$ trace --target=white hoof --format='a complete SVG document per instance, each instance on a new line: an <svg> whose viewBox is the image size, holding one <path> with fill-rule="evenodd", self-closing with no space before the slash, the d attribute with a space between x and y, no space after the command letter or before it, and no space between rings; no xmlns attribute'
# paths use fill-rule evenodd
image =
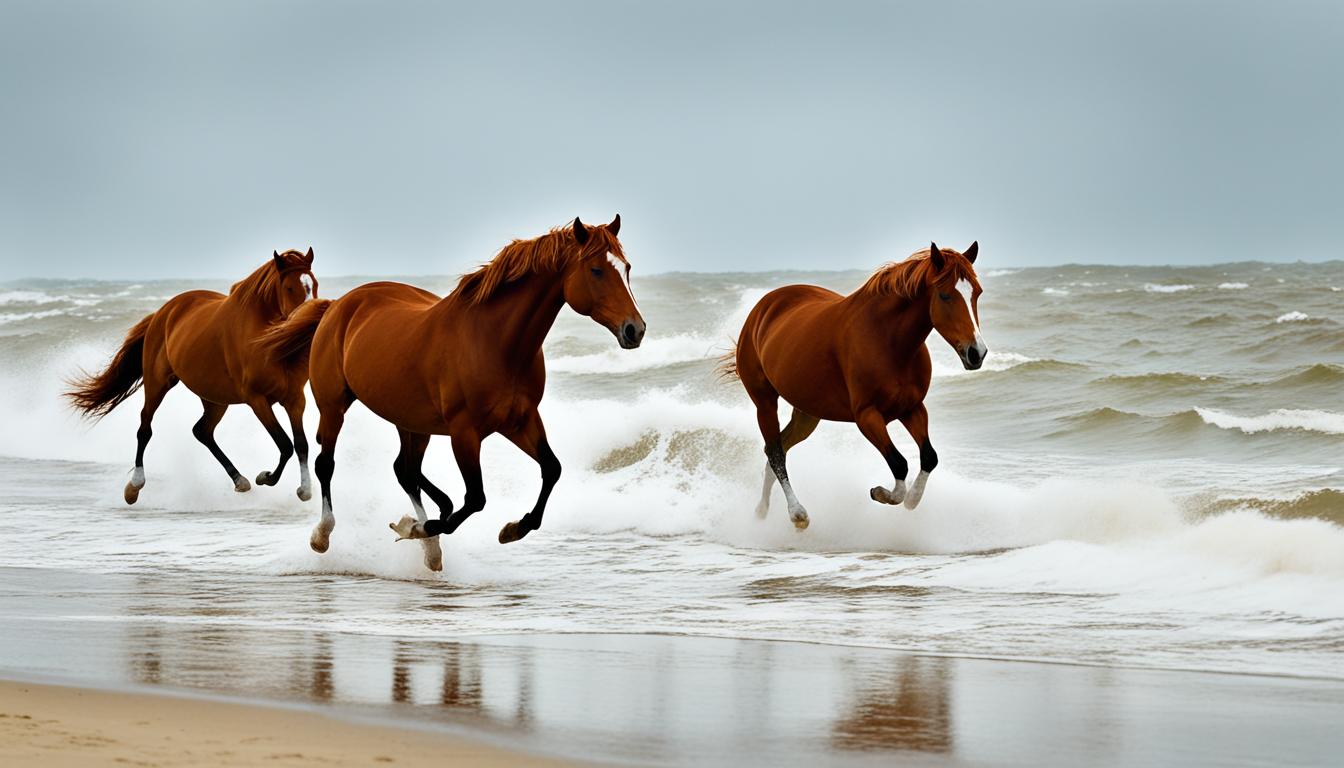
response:
<svg viewBox="0 0 1344 768"><path fill-rule="evenodd" d="M908 509L912 510L916 508L922 498L929 473L921 471L909 490L904 500L904 506Z"/></svg>
<svg viewBox="0 0 1344 768"><path fill-rule="evenodd" d="M312 497L310 486L302 485L297 490L297 496L302 501L309 501Z"/></svg>
<svg viewBox="0 0 1344 768"><path fill-rule="evenodd" d="M905 484L904 481L897 481L891 490L879 486L873 487L870 491L870 498L880 503L891 505L896 505L901 504L906 494Z"/></svg>
<svg viewBox="0 0 1344 768"><path fill-rule="evenodd" d="M438 572L442 570L443 564L441 548L438 537L423 539L422 544L424 551L424 561L427 568L432 571Z"/></svg>
<svg viewBox="0 0 1344 768"><path fill-rule="evenodd" d="M425 539L429 537L424 528L424 524L415 517L410 515L405 515L396 523L390 523L388 527L397 534L397 541L408 539Z"/></svg>
<svg viewBox="0 0 1344 768"><path fill-rule="evenodd" d="M245 477L240 476L235 479L234 487L235 491L241 493L251 491L251 485Z"/></svg>

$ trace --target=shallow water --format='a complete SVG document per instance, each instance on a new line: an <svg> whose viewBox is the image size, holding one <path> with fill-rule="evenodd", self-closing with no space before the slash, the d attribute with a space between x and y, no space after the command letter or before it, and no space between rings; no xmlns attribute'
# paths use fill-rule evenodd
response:
<svg viewBox="0 0 1344 768"><path fill-rule="evenodd" d="M937 336L930 341L937 369L929 402L932 437L942 459L918 511L875 505L866 489L888 479L884 463L850 425L827 424L790 455L790 475L813 520L805 534L792 530L777 492L771 517L755 519L762 461L752 410L739 386L717 381L712 364L755 301L771 286L806 280L848 291L861 281L860 273L663 275L633 281L650 330L642 349L622 352L604 330L566 311L548 342L549 390L541 411L565 471L539 533L506 548L494 542L499 526L529 509L540 480L535 466L500 438L488 440L483 456L489 506L444 543L446 570L427 574L415 542L394 543L386 525L409 510L391 472L396 433L359 406L346 423L335 482L337 528L326 556L306 547L317 505L296 500L294 466L279 487L238 494L188 431L199 405L180 387L167 398L146 457L148 484L135 508L120 501L133 452L138 397L95 427L81 425L56 398L61 376L103 363L127 326L187 285L32 281L0 285L0 545L0 565L109 575L108 589L165 590L136 598L138 620L177 626L343 633L393 639L584 632L644 632L794 640L961 655L1344 678L1344 285L1344 262L1312 265L1238 264L1199 268L1071 267L985 271L981 318L990 353L985 370L967 374ZM251 415L234 408L220 427L220 441L246 475L273 466L274 449ZM432 445L425 471L459 501L462 489L445 440ZM77 606L37 601L10 608L79 620ZM364 281L323 279L325 296ZM908 458L918 454L897 424L892 433ZM428 277L415 282L442 293L451 281ZM323 597L304 599L315 583Z"/></svg>

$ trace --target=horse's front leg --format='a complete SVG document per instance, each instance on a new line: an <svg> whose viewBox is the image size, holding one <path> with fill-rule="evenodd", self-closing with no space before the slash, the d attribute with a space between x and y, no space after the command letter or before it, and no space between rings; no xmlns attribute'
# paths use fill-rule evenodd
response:
<svg viewBox="0 0 1344 768"><path fill-rule="evenodd" d="M513 542L540 528L548 499L561 474L561 465L548 444L543 424L538 412L534 408L528 415L523 428L511 433L505 433L506 437L540 465L542 483L538 498L532 510L517 521L508 523L500 530L499 539L500 544Z"/></svg>
<svg viewBox="0 0 1344 768"><path fill-rule="evenodd" d="M305 399L301 389L296 398L287 403L282 404L285 409L290 422L295 456L299 463L300 477L300 484L296 493L301 502L311 500L311 480L308 460L309 456L309 448L303 426L303 416L305 408Z"/></svg>
<svg viewBox="0 0 1344 768"><path fill-rule="evenodd" d="M921 471L905 496L904 503L907 509L914 509L920 501L929 475L938 464L938 456L931 444L928 434L928 417L926 408L921 403L900 420L920 449L920 459Z"/></svg>
<svg viewBox="0 0 1344 768"><path fill-rule="evenodd" d="M906 495L905 481L908 471L907 462L895 447L887 431L887 424L881 413L875 409L869 408L859 412L856 421L857 426L866 439L883 455L893 475L895 481L891 490L877 485L870 490L870 497L877 502L894 505L900 504Z"/></svg>
<svg viewBox="0 0 1344 768"><path fill-rule="evenodd" d="M265 398L254 398L248 401L248 405L265 428L275 443L280 454L278 464L273 471L261 471L254 481L259 485L273 486L277 483L285 466L293 454L294 448L293 444L276 417L271 405Z"/></svg>

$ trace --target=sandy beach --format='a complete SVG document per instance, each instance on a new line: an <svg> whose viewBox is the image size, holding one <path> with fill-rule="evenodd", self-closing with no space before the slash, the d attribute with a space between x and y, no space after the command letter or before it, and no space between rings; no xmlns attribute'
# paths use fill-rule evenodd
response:
<svg viewBox="0 0 1344 768"><path fill-rule="evenodd" d="M575 763L539 757L442 733L355 722L308 710L260 706L159 694L123 692L2 680L0 684L0 763L12 766L74 767L101 766L373 766L561 766Z"/></svg>

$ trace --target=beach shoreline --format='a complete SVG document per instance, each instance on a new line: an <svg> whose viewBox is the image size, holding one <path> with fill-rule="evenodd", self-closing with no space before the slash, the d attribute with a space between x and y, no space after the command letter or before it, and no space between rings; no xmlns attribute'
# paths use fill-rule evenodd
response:
<svg viewBox="0 0 1344 768"><path fill-rule="evenodd" d="M121 690L0 678L0 764L31 766L193 766L197 765L354 766L534 766L538 768L580 765L573 761L541 756L438 729L414 728L346 716L334 709L235 700L166 689Z"/></svg>

